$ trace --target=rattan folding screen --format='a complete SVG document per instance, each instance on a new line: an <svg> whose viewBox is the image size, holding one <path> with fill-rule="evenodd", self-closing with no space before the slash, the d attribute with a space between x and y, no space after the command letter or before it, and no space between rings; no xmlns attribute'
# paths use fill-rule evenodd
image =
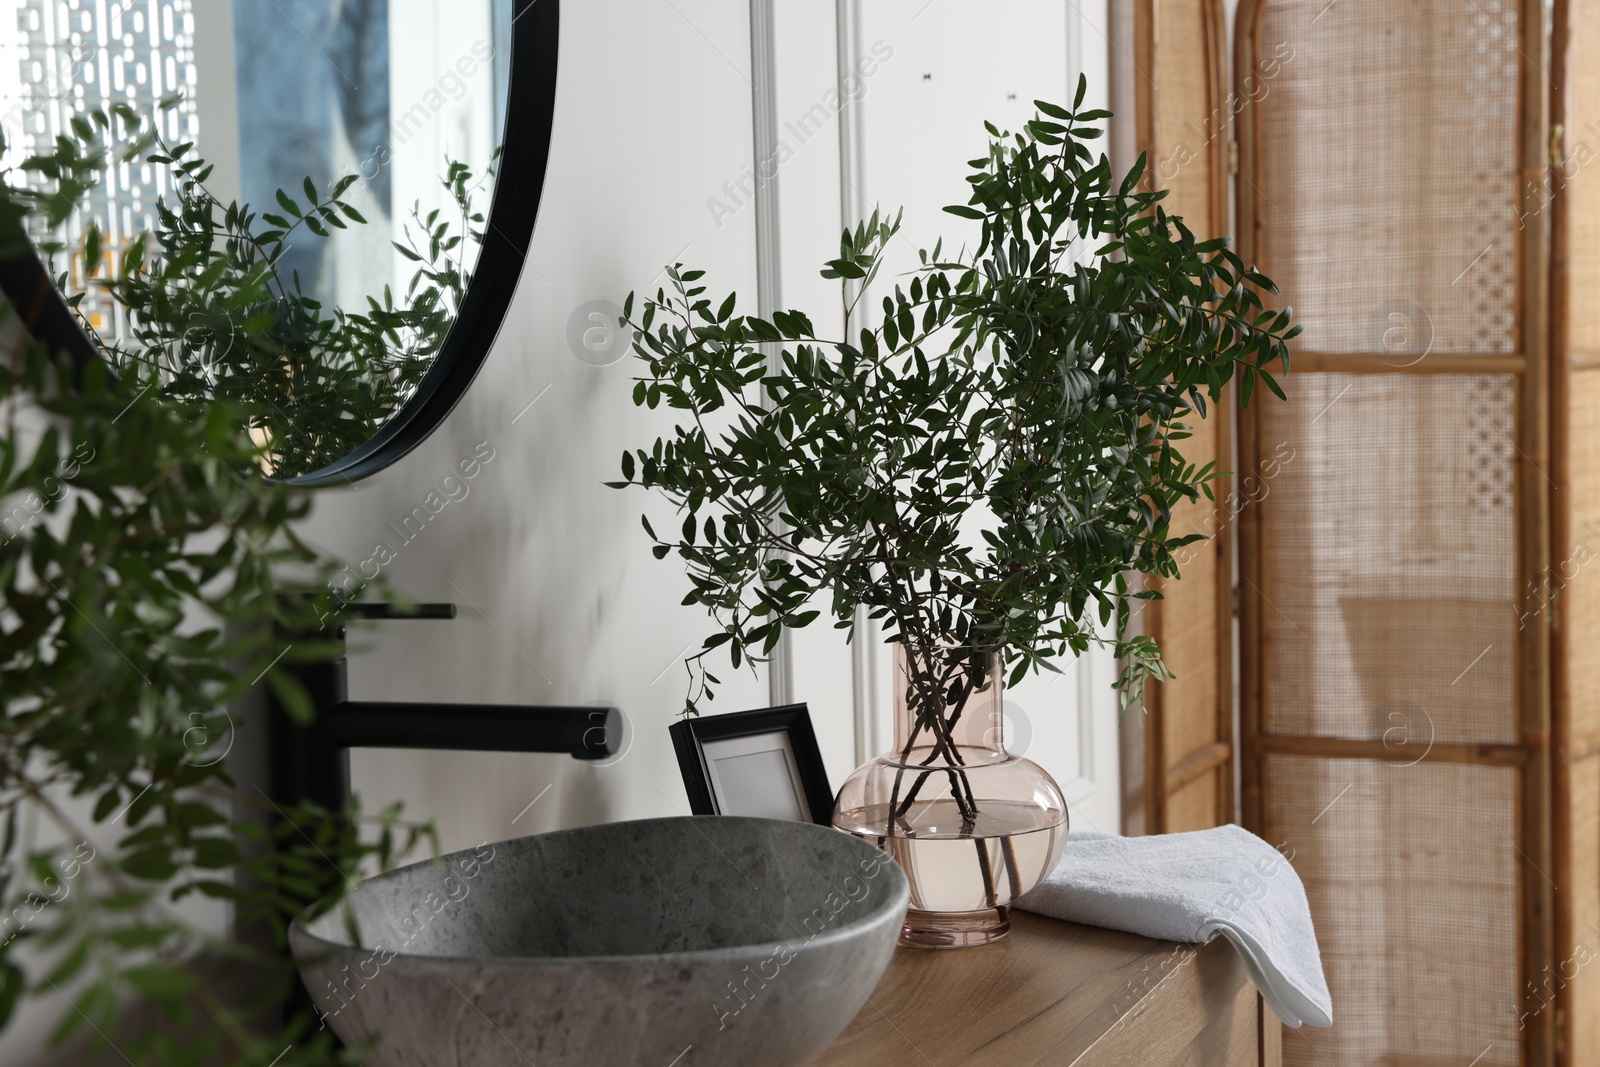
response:
<svg viewBox="0 0 1600 1067"><path fill-rule="evenodd" d="M1290 1064L1600 1064L1600 679L1587 669L1600 639L1600 405L1600 316L1600 133L1600 0L1241 0L1231 87L1221 81L1221 13L1209 0L1135 0L1132 11L1137 141L1172 209L1198 230L1224 233L1228 119L1237 138L1236 232L1242 252L1278 280L1305 326L1285 403L1263 401L1239 419L1238 478L1216 504L1175 515L1175 527L1221 534L1145 617L1180 678L1152 694L1143 742L1142 827L1153 832L1192 828L1229 818L1229 534L1238 501L1242 820L1292 856L1310 894L1335 1000L1335 1028L1291 1035L1284 1048ZM1229 458L1229 426L1214 415L1188 445L1195 459Z"/></svg>
<svg viewBox="0 0 1600 1067"><path fill-rule="evenodd" d="M1181 579L1157 584L1165 599L1146 604L1142 625L1159 643L1175 681L1148 688L1143 736L1143 830L1155 834L1216 826L1233 818L1232 542L1226 534L1235 513L1232 479L1223 476L1212 483L1213 496L1175 509L1171 528L1174 534L1203 533L1213 539L1180 550ZM1227 173L1230 115L1224 84L1225 32L1221 0L1136 0L1134 18L1137 147L1147 157L1146 186L1169 191L1163 206L1204 239L1228 232ZM1186 461L1232 471L1230 411L1226 403L1211 408L1181 447Z"/></svg>
<svg viewBox="0 0 1600 1067"><path fill-rule="evenodd" d="M1558 1053L1554 1013L1532 989L1557 965L1552 917L1560 875L1551 840L1549 618L1538 605L1550 542L1550 491L1562 462L1547 469L1545 170L1550 92L1544 0L1244 0L1237 14L1235 88L1241 97L1237 227L1244 256L1278 281L1304 326L1285 402L1259 402L1240 418L1240 471L1267 487L1245 510L1241 526L1242 820L1293 857L1311 900L1336 1011L1333 1030L1288 1035L1284 1059L1293 1064L1549 1064ZM1574 797L1587 788L1587 858L1593 859L1598 762L1570 780ZM1600 447L1576 476L1600 490ZM1574 604L1569 623L1575 637L1596 626Z"/></svg>

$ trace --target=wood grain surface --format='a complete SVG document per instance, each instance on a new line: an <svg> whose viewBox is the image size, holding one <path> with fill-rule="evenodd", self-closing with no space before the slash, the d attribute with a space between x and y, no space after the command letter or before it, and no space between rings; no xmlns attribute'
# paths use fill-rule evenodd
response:
<svg viewBox="0 0 1600 1067"><path fill-rule="evenodd" d="M1178 944L1016 912L1010 938L996 946L938 951L901 948L850 1026L817 1062L817 1067L1000 1065L1007 1067L1133 1064L1155 1067L1195 1064L1207 1067L1244 1067L1281 1062L1279 1023L1262 1004L1235 950L1221 939L1204 946Z"/></svg>

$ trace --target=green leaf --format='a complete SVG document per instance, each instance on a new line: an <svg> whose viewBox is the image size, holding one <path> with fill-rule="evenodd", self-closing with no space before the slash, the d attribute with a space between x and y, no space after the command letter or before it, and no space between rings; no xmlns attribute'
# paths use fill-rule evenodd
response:
<svg viewBox="0 0 1600 1067"><path fill-rule="evenodd" d="M118 808L121 802L121 794L114 786L101 795L94 808L91 817L93 822L98 823L102 822Z"/></svg>
<svg viewBox="0 0 1600 1067"><path fill-rule="evenodd" d="M46 974L45 982L59 985L70 983L82 972L89 962L94 945L93 935L86 935L77 939L69 950L56 961L54 967Z"/></svg>
<svg viewBox="0 0 1600 1067"><path fill-rule="evenodd" d="M133 852L122 858L120 865L125 872L133 877L149 881L166 881L176 874L178 868L168 848L149 848Z"/></svg>
<svg viewBox="0 0 1600 1067"><path fill-rule="evenodd" d="M757 317L747 317L744 322L758 340L773 342L781 341L783 336L774 324Z"/></svg>
<svg viewBox="0 0 1600 1067"><path fill-rule="evenodd" d="M120 973L123 981L137 993L163 1000L183 996L195 987L195 978L188 972L179 968L156 965L145 965L127 968Z"/></svg>
<svg viewBox="0 0 1600 1067"><path fill-rule="evenodd" d="M310 698L303 685L293 675L273 667L266 672L265 679L271 691L285 711L294 721L303 725L308 724L313 720L315 712Z"/></svg>
<svg viewBox="0 0 1600 1067"><path fill-rule="evenodd" d="M134 925L105 931L103 936L118 948L127 951L157 947L171 939L177 927L173 923L160 925Z"/></svg>
<svg viewBox="0 0 1600 1067"><path fill-rule="evenodd" d="M145 817L164 797L163 793L154 788L142 790L129 804L123 817L124 824L131 827L139 824Z"/></svg>
<svg viewBox="0 0 1600 1067"><path fill-rule="evenodd" d="M4 1030L14 1014L16 1006L26 986L25 974L13 963L8 960L0 960L0 1031Z"/></svg>
<svg viewBox="0 0 1600 1067"><path fill-rule="evenodd" d="M228 818L208 804L195 802L184 802L178 805L177 815L183 826L190 829L227 824Z"/></svg>
<svg viewBox="0 0 1600 1067"><path fill-rule="evenodd" d="M235 900L243 899L245 895L240 889L231 883L212 880L200 880L191 883L202 895L216 899Z"/></svg>
<svg viewBox="0 0 1600 1067"><path fill-rule="evenodd" d="M202 838L193 842L194 865L203 869L217 869L230 867L238 862L241 857L239 851L232 841L221 838Z"/></svg>

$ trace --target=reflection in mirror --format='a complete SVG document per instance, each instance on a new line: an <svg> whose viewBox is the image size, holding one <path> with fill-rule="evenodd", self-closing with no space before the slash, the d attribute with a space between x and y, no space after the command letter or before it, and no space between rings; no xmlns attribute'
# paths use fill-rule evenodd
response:
<svg viewBox="0 0 1600 1067"><path fill-rule="evenodd" d="M151 385L173 399L218 396L234 401L262 451L261 466L276 477L300 476L338 461L368 441L419 386L454 322L482 242L506 110L512 0L238 0L200 4L184 0L98 5L54 0L0 0L0 25L19 28L0 42L0 173L31 202L33 241L99 349L124 373L151 374Z"/></svg>

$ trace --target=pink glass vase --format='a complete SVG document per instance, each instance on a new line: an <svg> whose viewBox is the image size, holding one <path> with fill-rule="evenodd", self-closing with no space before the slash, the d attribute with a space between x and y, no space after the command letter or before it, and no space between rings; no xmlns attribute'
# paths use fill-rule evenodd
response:
<svg viewBox="0 0 1600 1067"><path fill-rule="evenodd" d="M920 655L895 645L895 748L858 768L843 785L836 800L832 824L880 846L897 860L910 881L911 899L900 943L938 948L980 945L1000 940L1009 933L1011 903L1049 873L1060 858L1068 828L1067 806L1057 784L1037 763L1007 753L1003 741L1003 674L998 656L940 647Z"/></svg>

